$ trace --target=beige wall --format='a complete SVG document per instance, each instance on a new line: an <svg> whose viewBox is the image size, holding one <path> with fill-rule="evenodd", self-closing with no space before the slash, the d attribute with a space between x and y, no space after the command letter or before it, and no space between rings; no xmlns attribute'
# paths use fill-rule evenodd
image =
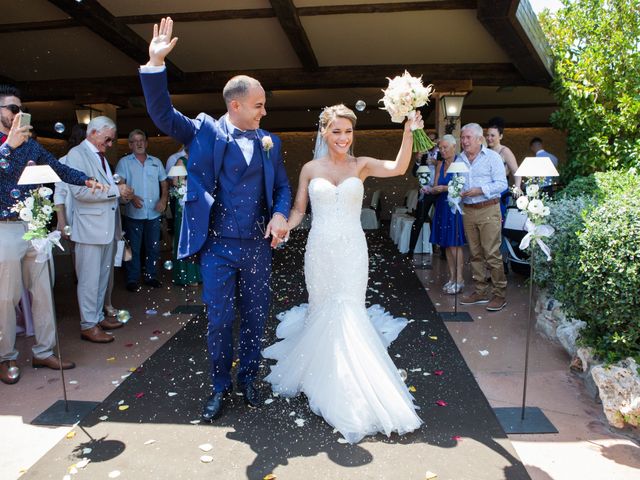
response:
<svg viewBox="0 0 640 480"><path fill-rule="evenodd" d="M525 157L530 155L529 142L532 137L538 136L542 138L548 151L559 157L561 166L565 159L566 140L563 133L549 128L523 128L519 129L505 129L503 144L511 148L519 163ZM303 164L312 158L315 138L315 133L305 132L287 132L279 134L282 141L284 161L294 192L296 188L298 175ZM394 159L401 141L401 129L396 130L356 131L354 150L357 155L367 155L385 159ZM383 218L389 218L392 207L403 204L403 200L406 190L416 188L416 181L409 171L405 176L382 179L370 178L365 183L365 205L373 192L378 189L382 190ZM168 137L150 137L149 142L149 153L164 161L180 147L177 143ZM57 157L65 155L66 145L64 141L39 138L40 142ZM127 139L119 139L117 147L117 154L109 158L118 159L129 152Z"/></svg>

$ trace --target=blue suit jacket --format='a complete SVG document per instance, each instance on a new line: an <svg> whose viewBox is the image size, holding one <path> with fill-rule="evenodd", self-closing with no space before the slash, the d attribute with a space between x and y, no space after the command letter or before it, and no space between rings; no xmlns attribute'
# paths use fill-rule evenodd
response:
<svg viewBox="0 0 640 480"><path fill-rule="evenodd" d="M227 131L226 122L217 120L204 113L199 114L196 119L189 118L179 112L172 106L167 85L166 70L156 73L140 73L141 80L149 115L160 130L189 147L188 176L188 185L183 214L178 251L178 258L184 258L198 253L206 241L209 230L209 221L211 208L215 201L218 179L226 149L232 138ZM269 214L280 213L287 218L291 207L291 190L282 159L280 138L270 134L275 145L268 153L262 150L265 186L265 195ZM269 134L263 130L257 130L260 138Z"/></svg>

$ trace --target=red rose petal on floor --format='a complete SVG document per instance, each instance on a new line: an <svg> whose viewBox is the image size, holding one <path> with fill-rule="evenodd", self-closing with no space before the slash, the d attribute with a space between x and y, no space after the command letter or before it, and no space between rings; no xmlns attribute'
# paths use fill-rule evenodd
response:
<svg viewBox="0 0 640 480"><path fill-rule="evenodd" d="M143 397L144 397L145 394L142 392L140 392L135 394L135 398L139 399Z"/></svg>
<svg viewBox="0 0 640 480"><path fill-rule="evenodd" d="M437 399L436 404L443 407L449 405L443 400L438 400Z"/></svg>
<svg viewBox="0 0 640 480"><path fill-rule="evenodd" d="M163 333L163 331L159 330L155 330L152 332L154 335L158 335Z"/></svg>
<svg viewBox="0 0 640 480"><path fill-rule="evenodd" d="M460 436L454 436L451 438L455 441L461 441L462 439L462 437Z"/></svg>
<svg viewBox="0 0 640 480"><path fill-rule="evenodd" d="M432 373L435 373L433 374L439 376L443 375L444 371L442 370L436 370Z"/></svg>

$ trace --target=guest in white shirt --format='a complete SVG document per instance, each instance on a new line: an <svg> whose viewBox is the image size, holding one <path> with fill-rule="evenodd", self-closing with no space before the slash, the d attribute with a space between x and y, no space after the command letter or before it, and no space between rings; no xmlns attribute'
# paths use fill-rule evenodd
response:
<svg viewBox="0 0 640 480"><path fill-rule="evenodd" d="M482 127L476 123L469 123L462 128L460 137L462 150L458 160L465 163L470 170L465 175L464 190L461 194L464 207L463 223L465 235L469 246L474 292L460 299L462 305L485 304L488 311L501 311L506 304L506 289L507 283L500 252L501 238L501 225L500 196L507 186L502 159L497 153L483 145L484 136ZM486 279L487 267L491 276L491 284Z"/></svg>

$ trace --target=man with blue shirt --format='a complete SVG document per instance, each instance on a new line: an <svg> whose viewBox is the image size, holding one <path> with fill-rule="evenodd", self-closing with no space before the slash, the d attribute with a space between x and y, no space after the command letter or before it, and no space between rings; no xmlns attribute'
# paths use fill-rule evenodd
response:
<svg viewBox="0 0 640 480"><path fill-rule="evenodd" d="M157 288L162 285L157 277L157 266L159 255L161 217L167 206L168 194L168 186L167 177L163 164L158 158L148 155L146 151L148 144L146 135L142 130L136 129L129 133L129 146L132 153L122 158L116 168L116 172L135 192L133 199L126 205L124 214L126 235L129 240L132 252L132 259L125 263L127 279L126 289L132 292L137 292L140 288L138 282L141 275L141 249L144 241L146 255L144 277L144 284Z"/></svg>
<svg viewBox="0 0 640 480"><path fill-rule="evenodd" d="M464 231L469 246L474 292L461 298L462 305L485 304L488 311L501 311L506 304L506 289L507 283L500 250L501 240L501 224L500 195L508 186L501 157L497 153L483 145L483 128L476 123L469 123L462 128L460 138L462 150L458 160L465 163L470 170L465 175L465 184L462 194ZM488 267L492 283L487 282L486 273Z"/></svg>
<svg viewBox="0 0 640 480"><path fill-rule="evenodd" d="M558 158L551 153L546 151L544 148L542 139L538 137L534 137L530 142L530 149L536 157L548 157L556 168L558 167ZM554 177L544 177L544 178L540 186L547 189L547 193L550 193L549 189L554 181Z"/></svg>

